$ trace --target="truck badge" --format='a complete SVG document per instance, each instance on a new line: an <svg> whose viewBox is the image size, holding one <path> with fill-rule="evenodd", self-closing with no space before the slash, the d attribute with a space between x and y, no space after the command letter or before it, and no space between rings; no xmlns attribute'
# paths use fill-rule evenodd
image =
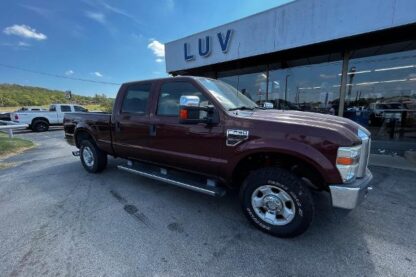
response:
<svg viewBox="0 0 416 277"><path fill-rule="evenodd" d="M249 136L249 131L245 130L228 129L226 137L227 137L226 142L226 146L235 146L244 141L245 140L247 140Z"/></svg>

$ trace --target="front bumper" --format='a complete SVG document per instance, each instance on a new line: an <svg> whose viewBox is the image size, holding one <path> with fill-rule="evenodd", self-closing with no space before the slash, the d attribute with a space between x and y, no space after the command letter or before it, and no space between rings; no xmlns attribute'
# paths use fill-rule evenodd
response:
<svg viewBox="0 0 416 277"><path fill-rule="evenodd" d="M330 190L332 201L332 205L335 207L347 209L353 209L357 207L364 199L372 188L370 185L370 183L373 177L371 172L367 169L366 175L362 178L356 179L354 182L346 184L336 184L328 186Z"/></svg>

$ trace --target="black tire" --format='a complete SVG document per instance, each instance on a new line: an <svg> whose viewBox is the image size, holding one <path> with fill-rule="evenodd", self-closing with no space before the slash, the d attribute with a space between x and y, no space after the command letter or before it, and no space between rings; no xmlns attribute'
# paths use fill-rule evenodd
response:
<svg viewBox="0 0 416 277"><path fill-rule="evenodd" d="M268 167L256 170L250 173L243 183L240 192L240 199L243 211L249 221L259 229L265 232L278 237L294 237L303 233L307 230L313 219L314 215L314 204L312 198L311 193L301 179L284 169ZM267 220L272 220L274 224L271 223L262 218L266 213L270 215L275 215L273 219L267 218ZM266 190L270 188L270 194L264 194L260 189ZM291 212L283 215L282 210L287 210ZM285 197L276 198L276 195L284 195ZM252 205L257 202L258 204L257 208ZM289 213L288 220L284 217ZM267 200L265 196L269 196ZM283 198L287 200L281 200Z"/></svg>
<svg viewBox="0 0 416 277"><path fill-rule="evenodd" d="M107 154L98 148L94 143L89 140L83 140L80 144L80 156L81 162L85 170L91 173L98 173L102 171L106 168L107 164Z"/></svg>
<svg viewBox="0 0 416 277"><path fill-rule="evenodd" d="M40 119L36 119L38 120L34 120L31 126L33 131L36 132L43 132L48 131L49 127L49 123L47 121Z"/></svg>

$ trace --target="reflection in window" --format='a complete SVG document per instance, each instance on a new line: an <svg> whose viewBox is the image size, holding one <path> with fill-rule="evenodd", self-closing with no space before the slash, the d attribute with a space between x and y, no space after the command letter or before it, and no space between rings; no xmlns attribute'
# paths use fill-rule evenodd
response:
<svg viewBox="0 0 416 277"><path fill-rule="evenodd" d="M367 127L371 132L373 137L379 140L392 139L408 140L416 138L416 50L356 59L350 59L349 66L345 103L344 116L349 118Z"/></svg>
<svg viewBox="0 0 416 277"><path fill-rule="evenodd" d="M267 100L267 71L261 71L256 73L240 74L238 76L238 72L235 72L236 75L230 76L220 76L218 79L223 81L231 85L236 88L242 93L250 99L260 105ZM230 73L229 71L227 75L229 75Z"/></svg>
<svg viewBox="0 0 416 277"><path fill-rule="evenodd" d="M269 86L268 101L273 103L275 108L280 109L298 110L334 114L337 112L339 104L339 94L340 82L341 62L326 63L293 67L292 68L272 70L269 73Z"/></svg>

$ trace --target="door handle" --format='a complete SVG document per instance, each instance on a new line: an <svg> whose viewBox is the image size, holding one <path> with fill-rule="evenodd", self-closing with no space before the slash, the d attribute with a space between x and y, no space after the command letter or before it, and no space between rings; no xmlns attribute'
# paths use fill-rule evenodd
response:
<svg viewBox="0 0 416 277"><path fill-rule="evenodd" d="M150 124L149 127L149 135L152 136L156 136L156 125L154 124Z"/></svg>
<svg viewBox="0 0 416 277"><path fill-rule="evenodd" d="M120 132L121 131L120 122L118 121L116 121L115 126L116 132Z"/></svg>

